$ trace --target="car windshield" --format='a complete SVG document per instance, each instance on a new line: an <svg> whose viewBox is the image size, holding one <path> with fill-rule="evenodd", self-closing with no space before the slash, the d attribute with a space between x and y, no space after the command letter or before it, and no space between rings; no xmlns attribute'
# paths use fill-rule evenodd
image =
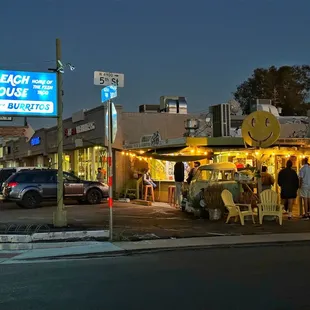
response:
<svg viewBox="0 0 310 310"><path fill-rule="evenodd" d="M195 176L196 180L199 181L210 181L212 174L212 170L198 170Z"/></svg>

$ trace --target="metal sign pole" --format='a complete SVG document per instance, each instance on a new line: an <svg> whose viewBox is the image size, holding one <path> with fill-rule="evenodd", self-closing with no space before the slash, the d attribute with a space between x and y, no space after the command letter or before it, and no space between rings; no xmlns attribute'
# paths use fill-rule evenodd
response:
<svg viewBox="0 0 310 310"><path fill-rule="evenodd" d="M113 170L112 163L113 165L112 141L113 137L112 136L112 109L111 100L108 100L107 103L108 123L108 176L109 196L108 200L109 212L109 240L112 241L113 239Z"/></svg>

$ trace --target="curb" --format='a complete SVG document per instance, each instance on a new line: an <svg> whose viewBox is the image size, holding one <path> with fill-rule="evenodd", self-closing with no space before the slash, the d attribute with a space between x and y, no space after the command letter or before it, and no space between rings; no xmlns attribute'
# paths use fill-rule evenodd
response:
<svg viewBox="0 0 310 310"><path fill-rule="evenodd" d="M45 241L43 242L54 241L70 241L83 240L87 239L88 240L92 238L109 238L109 230L97 230L95 231L81 231L59 232L39 233L35 233L31 235L0 235L0 243L27 243L38 242Z"/></svg>
<svg viewBox="0 0 310 310"><path fill-rule="evenodd" d="M100 258L107 257L130 256L142 254L146 254L167 252L178 251L190 251L196 250L196 251L208 249L212 250L213 249L236 248L252 248L256 247L287 246L301 246L310 245L310 240L293 240L291 241L275 241L267 242L245 243L225 244L203 245L169 247L155 248L153 247L141 249L136 249L126 250L126 249L114 251L104 252L76 254L61 255L57 256L41 257L22 259L18 261L26 262L42 260L46 261L50 261L68 259L81 259Z"/></svg>

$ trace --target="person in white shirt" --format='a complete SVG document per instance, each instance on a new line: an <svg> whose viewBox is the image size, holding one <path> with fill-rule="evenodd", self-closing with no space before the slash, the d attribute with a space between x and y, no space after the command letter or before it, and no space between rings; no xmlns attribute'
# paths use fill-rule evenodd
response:
<svg viewBox="0 0 310 310"><path fill-rule="evenodd" d="M303 163L304 164L299 173L300 183L300 195L303 201L305 214L304 213L303 218L309 219L310 217L310 166L308 162L308 158L304 158Z"/></svg>

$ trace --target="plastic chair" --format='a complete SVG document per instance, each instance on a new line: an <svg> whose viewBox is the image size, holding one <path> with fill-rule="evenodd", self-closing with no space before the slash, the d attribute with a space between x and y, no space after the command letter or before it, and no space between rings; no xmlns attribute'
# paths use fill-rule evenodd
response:
<svg viewBox="0 0 310 310"><path fill-rule="evenodd" d="M259 220L260 224L264 223L263 222L263 217L266 216L273 216L278 217L279 221L279 224L282 225L283 211L284 205L278 203L278 195L275 191L271 190L264 190L260 195L261 201L262 202L258 204Z"/></svg>
<svg viewBox="0 0 310 310"><path fill-rule="evenodd" d="M225 206L229 212L226 222L227 223L228 223L231 217L235 217L235 221L236 223L239 217L241 225L244 225L244 217L247 216L251 216L252 218L253 224L255 224L254 216L251 204L236 204L233 200L233 196L231 192L226 189L224 189L221 194L222 199ZM248 209L241 212L240 207L245 207Z"/></svg>

